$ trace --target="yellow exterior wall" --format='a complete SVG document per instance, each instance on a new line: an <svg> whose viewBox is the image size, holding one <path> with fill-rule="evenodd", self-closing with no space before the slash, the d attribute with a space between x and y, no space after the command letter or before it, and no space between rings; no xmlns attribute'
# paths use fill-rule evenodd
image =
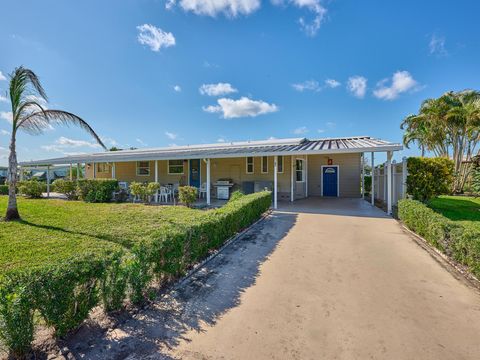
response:
<svg viewBox="0 0 480 360"><path fill-rule="evenodd" d="M328 158L332 159L332 165L339 165L339 193L340 197L361 197L361 153L350 153L348 154L313 155L308 155L308 165L309 169L308 174L308 196L321 196L321 165L328 165Z"/></svg>
<svg viewBox="0 0 480 360"><path fill-rule="evenodd" d="M329 155L308 155L307 183L301 183L294 181L294 189L295 199L305 197L305 188L308 183L308 196L321 196L321 165L327 165L330 157L333 161L333 165L339 165L340 191L340 197L360 197L361 167L361 154L333 154ZM268 156L268 173L261 173L261 157L254 157L254 174L246 174L246 157L237 158L211 159L211 184L222 178L230 178L241 189L243 181L264 181L273 183L273 156ZM137 176L137 162L122 162L116 163L116 178L121 181L130 182L134 181L143 182L155 182L155 161L150 161L150 176ZM158 164L159 183L164 184L188 184L189 178L189 162L184 160L184 175L174 175L168 174L168 161L159 159ZM278 185L279 199L290 199L292 156L284 156L283 173L278 173ZM201 183L206 182L206 163L201 159ZM86 164L86 178L93 178L93 164ZM96 178L111 178L111 170L105 173L99 172L97 167ZM303 156L293 156L293 160L307 158Z"/></svg>

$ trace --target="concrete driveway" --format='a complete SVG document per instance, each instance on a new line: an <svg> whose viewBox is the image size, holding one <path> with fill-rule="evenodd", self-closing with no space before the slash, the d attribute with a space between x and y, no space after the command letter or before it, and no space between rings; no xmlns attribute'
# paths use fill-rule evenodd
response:
<svg viewBox="0 0 480 360"><path fill-rule="evenodd" d="M115 358L250 359L480 359L480 293L455 276L404 233L398 223L359 199L315 199L284 206L228 248L179 288L158 301L151 307L119 324L117 329L101 334L90 329L90 340L83 338L85 346L74 338L70 342L71 352L80 358Z"/></svg>

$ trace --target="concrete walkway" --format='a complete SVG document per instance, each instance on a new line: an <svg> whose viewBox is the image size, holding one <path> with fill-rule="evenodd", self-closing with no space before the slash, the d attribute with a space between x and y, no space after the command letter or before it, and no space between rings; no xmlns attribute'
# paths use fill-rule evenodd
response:
<svg viewBox="0 0 480 360"><path fill-rule="evenodd" d="M402 231L397 222L361 200L350 199L314 200L284 206L217 257L179 289L149 308L120 324L117 329L102 335L93 331L89 332L91 340L83 338L83 343L71 339L70 349L77 358L113 358L247 359L480 359L480 294L453 275Z"/></svg>

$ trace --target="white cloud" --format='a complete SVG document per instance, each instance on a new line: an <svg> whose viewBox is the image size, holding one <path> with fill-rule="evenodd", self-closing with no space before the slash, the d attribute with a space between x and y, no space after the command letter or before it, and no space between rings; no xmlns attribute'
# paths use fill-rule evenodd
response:
<svg viewBox="0 0 480 360"><path fill-rule="evenodd" d="M301 83L292 84L292 86L295 90L300 92L307 91L320 91L321 89L319 84L318 81L311 79L313 80L308 80Z"/></svg>
<svg viewBox="0 0 480 360"><path fill-rule="evenodd" d="M325 86L329 87L330 88L335 88L341 85L342 84L338 81L334 79L326 79L325 82Z"/></svg>
<svg viewBox="0 0 480 360"><path fill-rule="evenodd" d="M438 56L446 56L448 55L448 51L446 50L445 43L446 42L445 37L439 37L435 34L433 34L430 39L429 46L429 50L432 55L434 54Z"/></svg>
<svg viewBox="0 0 480 360"><path fill-rule="evenodd" d="M8 102L8 98L7 97L0 94L0 102Z"/></svg>
<svg viewBox="0 0 480 360"><path fill-rule="evenodd" d="M11 112L7 112L1 111L0 114L0 118L9 122L10 123L14 122L13 121L13 113Z"/></svg>
<svg viewBox="0 0 480 360"><path fill-rule="evenodd" d="M142 146L147 146L149 145L142 140L143 139L138 138L134 139Z"/></svg>
<svg viewBox="0 0 480 360"><path fill-rule="evenodd" d="M0 71L0 81L6 81L7 79L5 75Z"/></svg>
<svg viewBox="0 0 480 360"><path fill-rule="evenodd" d="M308 10L312 13L313 17L312 19L308 20L301 16L298 21L300 25L302 30L309 36L315 36L326 18L327 10L321 3L321 0L271 0L271 4L278 6L284 6L288 3L300 9L304 9Z"/></svg>
<svg viewBox="0 0 480 360"><path fill-rule="evenodd" d="M179 5L185 12L192 12L198 15L204 15L214 17L220 14L222 14L228 17L236 17L239 15L248 15L254 12L260 8L260 0L180 0ZM176 2L176 0L168 0L166 6L167 9L172 9Z"/></svg>
<svg viewBox="0 0 480 360"><path fill-rule="evenodd" d="M7 136L11 134L10 132L3 129L0 129L0 135L4 135Z"/></svg>
<svg viewBox="0 0 480 360"><path fill-rule="evenodd" d="M178 135L174 133L167 131L165 131L165 134L169 139L174 140L178 137Z"/></svg>
<svg viewBox="0 0 480 360"><path fill-rule="evenodd" d="M182 90L180 86L179 85L175 85L173 88L175 92L181 92Z"/></svg>
<svg viewBox="0 0 480 360"><path fill-rule="evenodd" d="M388 86L389 79L385 79L379 82L374 92L374 96L380 99L387 100L391 100L395 99L402 93L418 89L418 83L411 75L408 71L397 71L392 76L390 85Z"/></svg>
<svg viewBox="0 0 480 360"><path fill-rule="evenodd" d="M114 147L112 146L117 146L119 145L117 141L114 139L110 137L101 137L102 142L105 144Z"/></svg>
<svg viewBox="0 0 480 360"><path fill-rule="evenodd" d="M41 146L41 148L47 151L58 152L62 153L66 155L77 154L81 152L69 152L68 150L72 148L92 148L96 149L101 147L97 142L93 142L82 140L78 140L65 137L62 136L56 140L54 144L46 145Z"/></svg>
<svg viewBox="0 0 480 360"><path fill-rule="evenodd" d="M242 97L237 100L226 98L221 98L217 100L218 105L211 105L203 108L204 112L215 113L222 113L222 117L227 119L230 118L251 117L255 117L259 115L278 111L278 107L274 104L270 104L261 100L253 100L246 97Z"/></svg>
<svg viewBox="0 0 480 360"><path fill-rule="evenodd" d="M367 87L367 80L365 77L361 76L353 76L348 79L347 85L347 89L355 96L359 98L363 98L365 96Z"/></svg>
<svg viewBox="0 0 480 360"><path fill-rule="evenodd" d="M325 129L317 129L317 132L320 133L324 133L325 131Z"/></svg>
<svg viewBox="0 0 480 360"><path fill-rule="evenodd" d="M56 144L61 145L67 147L85 147L98 148L101 146L96 142L91 142L83 140L78 140L67 138L62 136L56 140Z"/></svg>
<svg viewBox="0 0 480 360"><path fill-rule="evenodd" d="M309 131L306 126L302 126L298 128L296 128L293 132L294 134L299 135L303 135L307 133Z"/></svg>
<svg viewBox="0 0 480 360"><path fill-rule="evenodd" d="M157 52L163 47L167 48L176 44L174 35L170 32L166 32L161 29L154 26L150 24L144 24L136 27L139 32L137 38L140 44L149 46L151 50Z"/></svg>
<svg viewBox="0 0 480 360"><path fill-rule="evenodd" d="M220 143L225 143L226 141L226 139L222 137L221 137L217 139L217 142Z"/></svg>
<svg viewBox="0 0 480 360"><path fill-rule="evenodd" d="M229 94L234 93L236 93L238 90L233 87L230 83L218 83L216 84L204 84L199 88L199 92L203 95L214 96L220 96Z"/></svg>

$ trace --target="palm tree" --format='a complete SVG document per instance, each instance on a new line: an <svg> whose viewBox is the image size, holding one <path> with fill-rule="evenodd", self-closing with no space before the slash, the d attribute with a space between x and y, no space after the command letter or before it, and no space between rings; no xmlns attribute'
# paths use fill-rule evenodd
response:
<svg viewBox="0 0 480 360"><path fill-rule="evenodd" d="M5 221L21 219L17 207L16 191L17 180L17 163L16 144L17 132L21 130L34 135L40 134L46 129L55 124L70 125L75 125L85 130L106 150L105 146L99 137L86 121L75 115L66 111L46 109L40 104L49 102L47 96L38 78L34 72L29 69L19 66L10 76L10 81L9 94L11 102L12 112L12 128L10 145L9 166L7 178L9 185L9 198Z"/></svg>
<svg viewBox="0 0 480 360"><path fill-rule="evenodd" d="M426 150L440 157L451 157L454 163L455 178L452 191L461 192L472 168L470 159L479 154L478 146L480 142L480 92L471 90L456 92L448 92L435 99L428 99L423 102L417 114L406 116L400 127L405 130L403 140L406 147L415 141L420 146L423 156Z"/></svg>

